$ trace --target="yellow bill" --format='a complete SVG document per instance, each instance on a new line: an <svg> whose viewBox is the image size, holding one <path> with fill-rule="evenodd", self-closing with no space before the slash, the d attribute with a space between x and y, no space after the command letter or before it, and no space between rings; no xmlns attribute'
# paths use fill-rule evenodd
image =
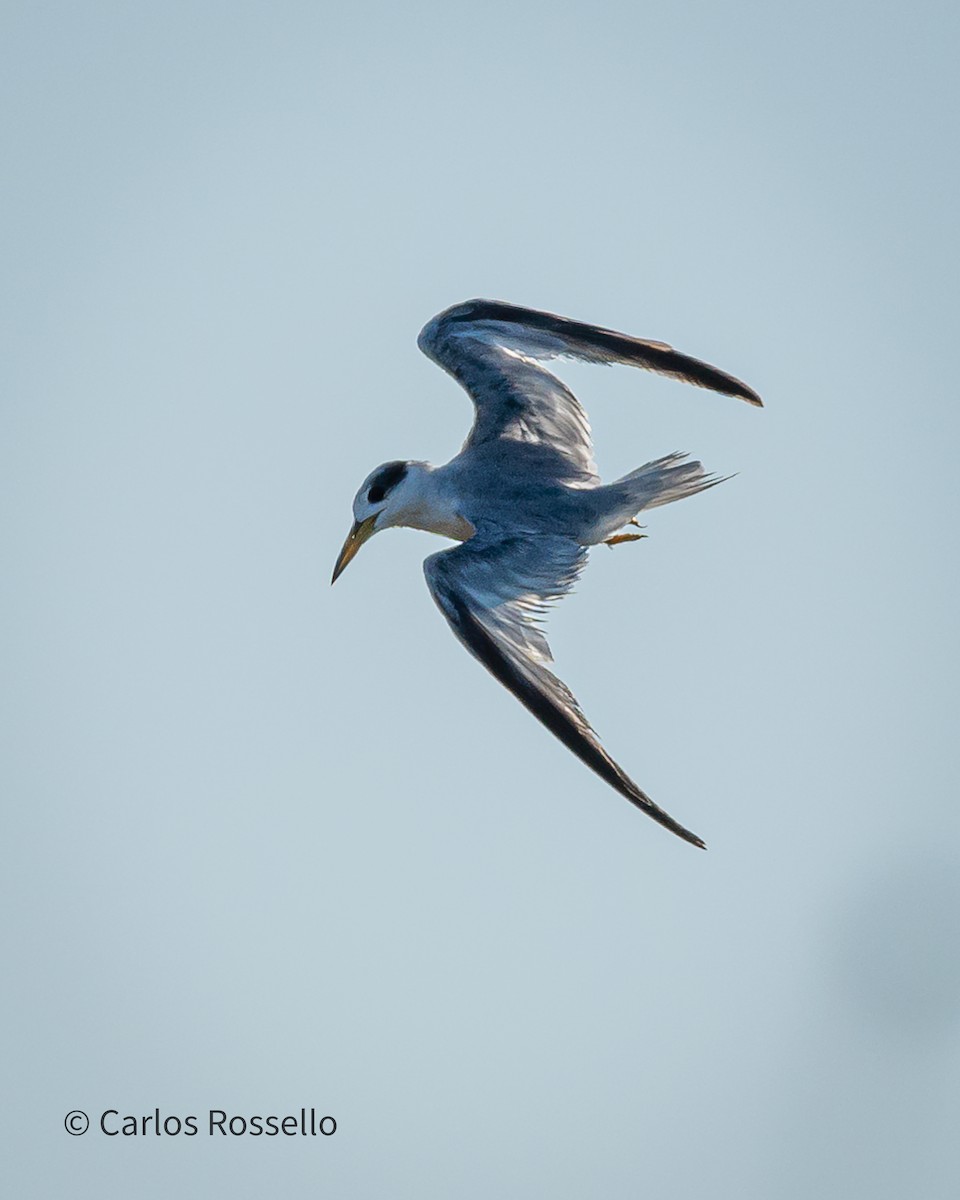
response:
<svg viewBox="0 0 960 1200"><path fill-rule="evenodd" d="M342 547L333 572L331 584L335 583L337 579L362 546L364 542L370 538L375 531L374 526L377 514L373 514L362 521L355 522Z"/></svg>

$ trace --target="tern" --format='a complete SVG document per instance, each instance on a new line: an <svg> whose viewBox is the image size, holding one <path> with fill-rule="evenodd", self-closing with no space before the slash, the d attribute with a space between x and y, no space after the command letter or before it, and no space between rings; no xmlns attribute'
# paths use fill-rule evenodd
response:
<svg viewBox="0 0 960 1200"><path fill-rule="evenodd" d="M441 467L418 461L388 461L366 477L353 502L354 523L336 562L333 583L372 534L391 527L410 527L445 536L462 543L427 557L423 569L433 598L461 643L584 763L643 812L686 841L703 848L704 842L658 806L607 753L570 690L547 666L553 657L540 626L548 605L568 594L584 567L590 546L631 541L643 536L632 531L641 512L700 492L722 481L682 453L658 458L606 485L597 474L587 416L573 393L540 362L559 357L640 367L761 406L761 398L741 380L666 345L505 302L476 299L449 308L426 323L418 338L419 348L466 389L476 409L473 427L459 454Z"/></svg>

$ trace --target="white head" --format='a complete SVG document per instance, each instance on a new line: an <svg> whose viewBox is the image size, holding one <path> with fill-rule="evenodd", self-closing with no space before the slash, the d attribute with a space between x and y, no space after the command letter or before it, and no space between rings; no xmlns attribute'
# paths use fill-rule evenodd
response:
<svg viewBox="0 0 960 1200"><path fill-rule="evenodd" d="M354 524L343 546L334 569L332 583L336 580L366 540L381 529L404 523L405 496L412 484L416 487L416 479L425 465L413 462L394 461L382 465L369 474L355 496L353 503Z"/></svg>

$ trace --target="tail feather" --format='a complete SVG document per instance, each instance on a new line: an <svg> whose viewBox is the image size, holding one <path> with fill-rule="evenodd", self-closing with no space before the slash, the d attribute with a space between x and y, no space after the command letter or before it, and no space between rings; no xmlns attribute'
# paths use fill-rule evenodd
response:
<svg viewBox="0 0 960 1200"><path fill-rule="evenodd" d="M673 453L646 464L622 477L609 486L623 495L624 509L630 509L630 516L645 510L691 496L715 486L729 478L707 474L700 462L688 459L684 453Z"/></svg>

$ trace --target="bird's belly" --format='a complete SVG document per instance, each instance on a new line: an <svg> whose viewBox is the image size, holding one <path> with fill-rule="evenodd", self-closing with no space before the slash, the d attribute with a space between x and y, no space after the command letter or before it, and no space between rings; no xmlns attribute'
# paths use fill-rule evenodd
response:
<svg viewBox="0 0 960 1200"><path fill-rule="evenodd" d="M505 531L558 534L577 538L590 509L589 496L595 486L590 478L571 471L568 464L553 451L540 445L499 441L460 457L437 471L441 503L431 507L432 524L421 526L460 540L468 540L480 526L499 526ZM446 519L442 525L438 519L442 514Z"/></svg>
<svg viewBox="0 0 960 1200"><path fill-rule="evenodd" d="M527 480L504 481L495 494L485 493L469 499L463 505L464 514L474 523L497 524L507 531L511 530L570 536L578 540L584 521L584 492L579 489L561 486L532 486Z"/></svg>

